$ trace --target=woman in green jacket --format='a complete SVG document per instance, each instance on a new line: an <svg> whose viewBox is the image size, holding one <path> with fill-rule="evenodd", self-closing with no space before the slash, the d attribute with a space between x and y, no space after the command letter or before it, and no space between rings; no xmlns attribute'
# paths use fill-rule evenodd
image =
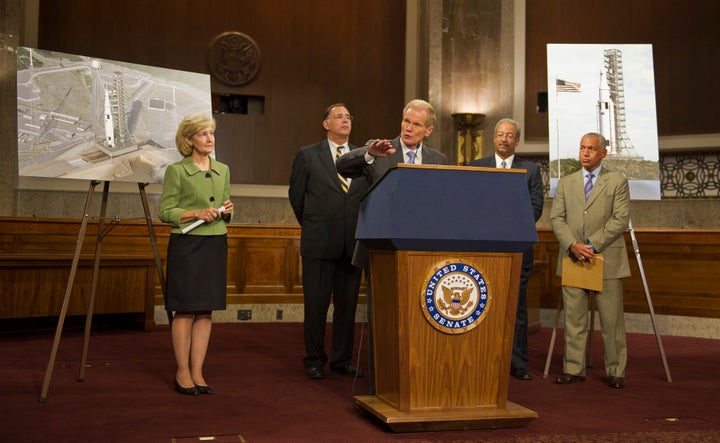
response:
<svg viewBox="0 0 720 443"><path fill-rule="evenodd" d="M167 294L166 309L174 312L171 328L172 341L177 364L174 386L179 393L187 395L212 394L213 390L208 385L203 376L203 366L208 347L212 324L211 315L213 310L224 310L226 305L227 227L233 213L233 203L229 200L230 186L229 168L212 157L215 145L214 129L216 125L213 118L203 115L192 115L185 118L179 125L176 136L176 146L184 158L166 169L162 196L159 207L159 218L164 222L172 224L167 254Z"/></svg>

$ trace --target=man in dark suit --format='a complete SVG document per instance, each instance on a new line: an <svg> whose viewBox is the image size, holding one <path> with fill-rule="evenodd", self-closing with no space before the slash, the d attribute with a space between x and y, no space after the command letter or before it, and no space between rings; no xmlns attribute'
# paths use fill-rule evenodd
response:
<svg viewBox="0 0 720 443"><path fill-rule="evenodd" d="M608 387L622 389L625 385L624 377L627 360L627 347L624 320L622 279L631 275L624 236L629 224L629 212L630 196L628 180L620 173L611 170L600 164L607 154L606 139L598 133L588 133L583 136L580 143L579 159L583 169L560 179L550 214L551 225L559 243L557 275L562 277L562 259L565 254L581 262L593 261L596 253L603 253L603 289L595 294L604 348L604 362ZM585 357L588 329L588 290L565 285L562 289L565 320L565 336L563 374L555 380L557 384L568 384L585 380L586 368Z"/></svg>
<svg viewBox="0 0 720 443"><path fill-rule="evenodd" d="M356 179L365 178L370 186L377 182L391 167L399 163L424 164L448 164L447 157L442 153L422 143L431 134L436 123L436 117L434 109L427 101L416 99L411 101L404 107L400 135L391 141L384 139L370 139L365 146L342 156L336 164L338 172L343 175ZM369 274L369 250L358 241L351 263L366 269L366 293L368 320L370 330L368 347L369 351L369 375L370 395L374 394L374 372L372 328L371 312L372 307L371 288Z"/></svg>
<svg viewBox="0 0 720 443"><path fill-rule="evenodd" d="M348 179L339 175L335 167L335 160L342 154L357 148L348 143L352 125L352 116L344 103L330 105L324 112L322 124L327 134L327 138L317 143L300 148L294 161L290 179L289 198L296 217L301 226L301 247L304 300L304 336L306 355L303 360L309 379L322 379L324 375L324 366L328 359L324 344L327 314L332 296L334 310L329 365L332 371L339 374L353 376L363 376L362 370L350 365L354 343L355 316L362 269L351 264L351 260L355 245L355 231L361 197L368 191L367 181L363 177Z"/></svg>
<svg viewBox="0 0 720 443"><path fill-rule="evenodd" d="M478 160L471 161L469 166L479 166L495 168L514 168L526 170L526 179L536 223L542 214L544 199L543 187L539 167L534 163L514 154L520 140L520 128L517 122L508 118L500 120L495 127L493 135L495 154ZM511 375L521 380L531 380L532 377L528 369L528 324L527 301L527 288L528 280L533 268L534 260L533 247L523 252L520 284L518 297L511 364Z"/></svg>

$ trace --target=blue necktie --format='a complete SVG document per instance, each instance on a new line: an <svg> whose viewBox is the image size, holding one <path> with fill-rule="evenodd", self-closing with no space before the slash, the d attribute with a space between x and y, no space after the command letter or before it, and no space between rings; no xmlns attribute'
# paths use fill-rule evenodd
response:
<svg viewBox="0 0 720 443"><path fill-rule="evenodd" d="M585 197L586 201L588 200L592 190L593 186L593 181L594 175L592 174L587 174L586 177L588 179L585 185Z"/></svg>
<svg viewBox="0 0 720 443"><path fill-rule="evenodd" d="M409 150L408 153L408 159L407 163L410 164L414 164L415 162L416 151Z"/></svg>

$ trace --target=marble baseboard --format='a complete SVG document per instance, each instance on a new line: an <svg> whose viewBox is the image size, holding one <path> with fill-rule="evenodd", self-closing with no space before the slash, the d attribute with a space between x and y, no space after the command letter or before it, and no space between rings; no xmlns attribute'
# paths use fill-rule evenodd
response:
<svg viewBox="0 0 720 443"><path fill-rule="evenodd" d="M273 322L280 323L298 323L303 321L303 304L256 304L252 305L240 304L227 305L226 311L213 311L213 321L219 323L246 323L250 322L263 323ZM661 315L655 315L659 335L696 337L703 338L715 338L720 337L720 319ZM650 314L643 314L625 313L626 332L654 334ZM541 327L552 327L556 311L552 309L541 309L540 316ZM155 323L159 325L167 325L168 321L163 306L155 306ZM356 322L366 322L366 312L365 305L358 305L356 316ZM238 310L251 310L251 320L238 320ZM332 305L328 313L328 322L332 322ZM599 321L596 316L595 329L599 331ZM278 310L282 310L282 318L278 319Z"/></svg>
<svg viewBox="0 0 720 443"><path fill-rule="evenodd" d="M219 323L266 323L270 322L279 323L299 323L303 322L304 312L302 304L231 304L223 311L213 311L212 317L214 322ZM156 324L161 325L167 325L168 321L166 313L163 306L155 306L154 319ZM362 304L357 306L356 315L356 322L366 322L366 306ZM251 318L248 320L238 320L238 310L251 310ZM328 322L332 322L333 308L331 304L327 318ZM282 310L282 319L278 319L278 312Z"/></svg>
<svg viewBox="0 0 720 443"><path fill-rule="evenodd" d="M711 338L715 339L720 337L720 319L716 318L707 318L680 316L660 315L656 314L655 317L658 333L662 336L682 336L704 338ZM650 314L625 313L626 332L638 333L655 334ZM552 309L541 309L540 316L540 323L542 327L552 327L555 320L556 310ZM598 317L596 317L594 326L596 330L600 330L600 325ZM562 316L559 325L562 328Z"/></svg>

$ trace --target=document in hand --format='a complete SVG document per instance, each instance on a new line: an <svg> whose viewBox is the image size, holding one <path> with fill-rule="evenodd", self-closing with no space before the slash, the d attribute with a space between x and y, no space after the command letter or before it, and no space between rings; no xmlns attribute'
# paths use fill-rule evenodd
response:
<svg viewBox="0 0 720 443"><path fill-rule="evenodd" d="M572 258L567 254L563 256L562 269L562 285L572 286L599 292L603 290L603 273L604 262L602 254L595 254L591 262L581 262Z"/></svg>

